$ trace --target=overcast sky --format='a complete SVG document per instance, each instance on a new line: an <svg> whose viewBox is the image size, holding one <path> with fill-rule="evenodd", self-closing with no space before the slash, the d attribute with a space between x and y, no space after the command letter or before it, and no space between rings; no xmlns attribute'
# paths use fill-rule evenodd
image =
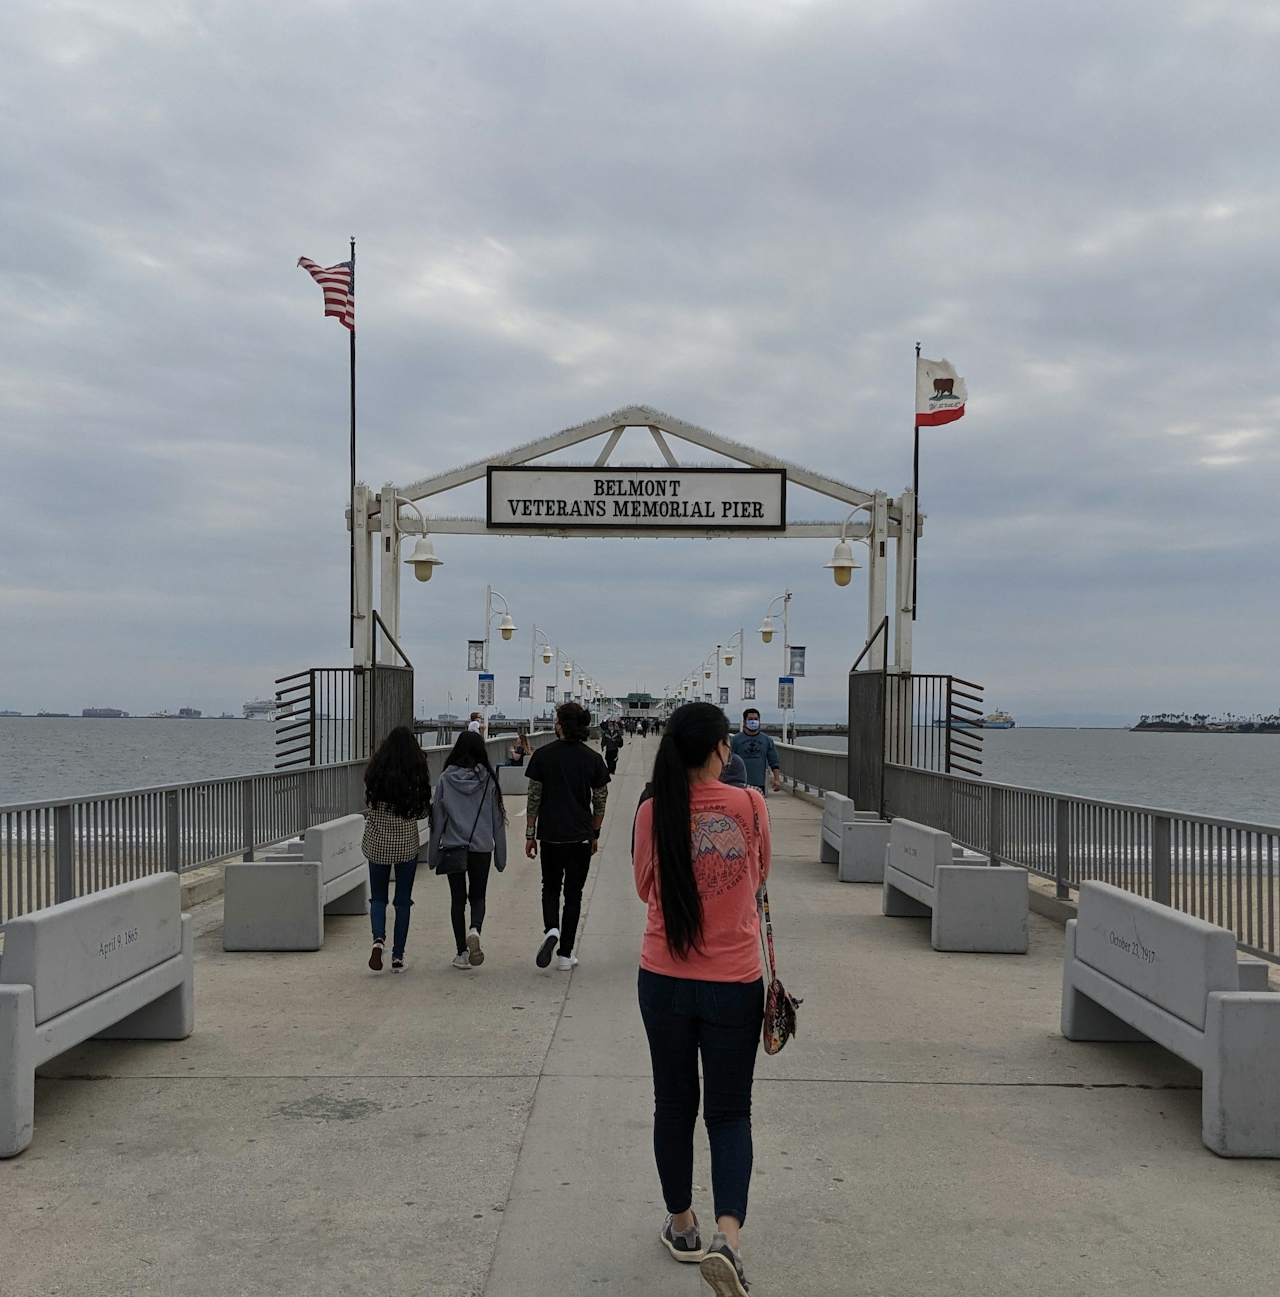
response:
<svg viewBox="0 0 1280 1297"><path fill-rule="evenodd" d="M289 670L346 662L346 337L296 258L335 262L359 239L360 477L406 482L639 401L862 486L898 492L910 481L913 343L956 364L972 394L964 421L924 433L918 668L961 673L1021 717L1131 717L1148 710L1280 711L1278 304L1280 300L1280 9L1273 3L779 0L289 2L285 0L10 0L0 8L0 437L0 707L235 710ZM865 638L865 582L832 586L829 541L630 541L439 537L436 578L405 586L404 637L429 709L466 698L465 639L481 635L486 580L508 596L520 633L494 653L499 703L511 712L534 621L609 687L661 689L791 586L794 640L810 648L801 715L840 714L844 674ZM752 636L747 671L769 680L782 664Z"/></svg>

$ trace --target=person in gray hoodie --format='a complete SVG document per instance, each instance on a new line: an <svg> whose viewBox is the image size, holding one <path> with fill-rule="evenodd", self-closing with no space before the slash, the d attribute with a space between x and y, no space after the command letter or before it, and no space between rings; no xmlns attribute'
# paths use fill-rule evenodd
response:
<svg viewBox="0 0 1280 1297"><path fill-rule="evenodd" d="M436 788L432 825L428 848L428 863L440 873L442 852L448 848L466 847L467 859L466 871L448 873L451 895L451 918L457 952L452 965L462 970L477 967L485 961L479 938L485 915L487 886L491 861L500 873L506 867L506 818L501 792L481 735L465 730L454 744ZM468 903L471 920L469 929L465 922Z"/></svg>

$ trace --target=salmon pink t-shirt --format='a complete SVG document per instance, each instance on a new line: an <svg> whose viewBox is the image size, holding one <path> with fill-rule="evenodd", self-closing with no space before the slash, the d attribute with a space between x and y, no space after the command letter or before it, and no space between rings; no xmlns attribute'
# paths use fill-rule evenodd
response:
<svg viewBox="0 0 1280 1297"><path fill-rule="evenodd" d="M705 780L690 786L693 869L703 909L702 941L681 960L672 955L667 946L660 894L651 800L644 801L637 811L633 863L637 893L648 905L648 917L639 964L648 971L667 976L709 981L748 983L762 977L759 919L755 896L769 868L771 845L768 818L763 797L757 791Z"/></svg>

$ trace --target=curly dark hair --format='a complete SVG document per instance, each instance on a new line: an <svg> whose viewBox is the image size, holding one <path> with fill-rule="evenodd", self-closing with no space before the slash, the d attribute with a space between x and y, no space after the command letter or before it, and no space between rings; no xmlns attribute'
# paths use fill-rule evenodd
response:
<svg viewBox="0 0 1280 1297"><path fill-rule="evenodd" d="M370 759L364 774L367 806L385 806L401 819L431 819L431 777L426 755L408 726L400 726L391 731Z"/></svg>
<svg viewBox="0 0 1280 1297"><path fill-rule="evenodd" d="M572 702L564 702L556 708L556 721L560 727L562 740L569 742L586 742L590 735L591 720L589 712L582 705Z"/></svg>

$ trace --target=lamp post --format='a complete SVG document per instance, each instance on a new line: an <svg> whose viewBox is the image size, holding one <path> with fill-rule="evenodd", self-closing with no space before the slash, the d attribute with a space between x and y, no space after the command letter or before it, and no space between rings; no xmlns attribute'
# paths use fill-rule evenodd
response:
<svg viewBox="0 0 1280 1297"><path fill-rule="evenodd" d="M500 600L502 604L501 620L499 624L499 629L502 639L510 641L517 628L510 614L506 598L487 584L486 589L486 613L483 660L485 673L490 672L490 641L492 621L497 612L493 608L493 600ZM485 704L485 719L487 728L489 704Z"/></svg>
<svg viewBox="0 0 1280 1297"><path fill-rule="evenodd" d="M723 652L723 662L727 667L733 665L735 654L734 650L736 642L740 686L739 691L739 702L742 702L743 685L745 666L745 637L744 628L740 628L730 638Z"/></svg>
<svg viewBox="0 0 1280 1297"><path fill-rule="evenodd" d="M545 665L552 661L552 649L548 639L544 633L537 628L535 623L532 628L531 645L530 701L530 731L534 728L536 676L536 663L538 656L539 639L543 645L541 657Z"/></svg>
<svg viewBox="0 0 1280 1297"><path fill-rule="evenodd" d="M771 642L776 629L772 617L772 611L780 600L783 606L783 677L789 675L790 660L789 627L789 604L792 598L792 591L786 590L783 594L775 597L769 604L764 619L758 631L765 645ZM782 719L782 742L787 743L787 728L788 710L784 708Z"/></svg>

